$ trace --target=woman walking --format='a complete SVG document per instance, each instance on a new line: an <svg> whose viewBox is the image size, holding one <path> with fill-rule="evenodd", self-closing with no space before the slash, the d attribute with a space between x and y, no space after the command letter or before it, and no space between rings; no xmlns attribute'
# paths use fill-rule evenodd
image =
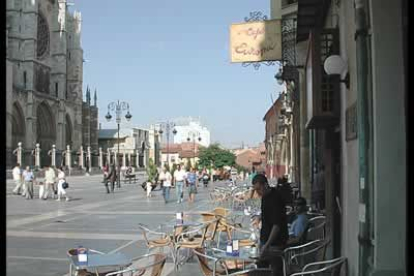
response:
<svg viewBox="0 0 414 276"><path fill-rule="evenodd" d="M68 201L71 199L67 196L66 190L63 187L63 183L65 183L66 182L65 175L64 171L62 167L61 167L59 168L58 169L58 182L57 187L58 185L58 189L57 193L58 197L56 201L60 201L61 200L61 196L65 196L67 202Z"/></svg>

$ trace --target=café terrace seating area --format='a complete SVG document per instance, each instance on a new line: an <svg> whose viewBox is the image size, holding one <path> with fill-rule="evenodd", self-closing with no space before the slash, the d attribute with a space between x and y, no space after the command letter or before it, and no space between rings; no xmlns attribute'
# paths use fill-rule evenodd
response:
<svg viewBox="0 0 414 276"><path fill-rule="evenodd" d="M308 212L309 221L305 231L300 238L298 243L279 250L271 249L267 258L280 260L283 268L281 273L272 270L272 267L259 267L257 262L261 261L259 243L260 228L253 224L254 216L261 216L260 199L253 195L251 185L221 185L211 189L209 195L210 202L209 209L195 214L176 213L175 218L176 223L169 223L161 224L153 229L146 225L137 222L137 230L144 238L148 253L130 260L120 253L107 254L91 249L68 249L69 267L69 275L126 276L161 276L166 260L170 259L174 265L175 275L180 275L180 271L190 259L196 259L199 265L199 275L210 276L221 276L273 275L288 276L311 275L347 275L347 258L326 259L326 253L330 240L326 233L326 218L322 213L314 212ZM294 208L290 205L286 206L287 217L292 216Z"/></svg>

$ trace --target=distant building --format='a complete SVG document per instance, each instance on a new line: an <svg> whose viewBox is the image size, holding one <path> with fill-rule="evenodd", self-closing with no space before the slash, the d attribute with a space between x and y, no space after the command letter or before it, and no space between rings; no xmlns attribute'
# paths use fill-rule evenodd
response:
<svg viewBox="0 0 414 276"><path fill-rule="evenodd" d="M118 152L118 133L117 129L99 129L99 138L98 143L104 155L104 164L110 164L116 161L116 156L117 156L121 166L130 166L138 168L143 168L147 166L149 159L149 130L137 128L126 128L120 129L119 138L119 155Z"/></svg>
<svg viewBox="0 0 414 276"><path fill-rule="evenodd" d="M210 131L206 127L202 126L199 121L191 121L184 125L176 125L175 127L176 133L173 137L173 143L178 144L183 143L190 142L202 145L202 146L207 147L210 145Z"/></svg>
<svg viewBox="0 0 414 276"><path fill-rule="evenodd" d="M255 170L260 172L265 171L266 153L266 151L264 143L260 143L259 147L253 147L249 148L239 149L232 150L236 157L236 164L245 168L248 170L252 170L254 166Z"/></svg>
<svg viewBox="0 0 414 276"><path fill-rule="evenodd" d="M189 142L178 144L172 144L167 147L165 144L161 149L161 166L165 166L169 163L171 167L175 164L177 165L180 164L187 167L189 163L192 166L194 166L198 163L199 159L199 145L195 143Z"/></svg>

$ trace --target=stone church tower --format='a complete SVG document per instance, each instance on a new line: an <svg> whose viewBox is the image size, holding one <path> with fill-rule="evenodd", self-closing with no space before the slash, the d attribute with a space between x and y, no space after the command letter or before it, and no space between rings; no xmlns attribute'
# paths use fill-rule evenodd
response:
<svg viewBox="0 0 414 276"><path fill-rule="evenodd" d="M6 37L7 53L7 149L9 166L15 161L12 153L20 141L26 153L33 150L37 143L40 144L42 164L49 163L47 153L54 144L58 152L65 150L68 144L76 152L83 144L85 140L84 135L96 136L90 132L84 134L82 125L85 109L89 115L97 118L97 108L92 112L84 108L82 87L83 83L83 50L81 44L81 16L80 12L69 13L66 0L7 0L7 33ZM27 160L21 160L25 164L32 164ZM91 117L89 121L97 120ZM26 154L25 158L30 159Z"/></svg>

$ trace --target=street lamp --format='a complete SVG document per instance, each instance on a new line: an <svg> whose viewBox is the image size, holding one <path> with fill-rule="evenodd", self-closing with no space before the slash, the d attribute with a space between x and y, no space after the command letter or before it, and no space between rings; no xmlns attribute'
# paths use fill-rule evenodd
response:
<svg viewBox="0 0 414 276"><path fill-rule="evenodd" d="M191 133L192 135L193 142L194 152L194 163L195 165L196 151L196 134L195 132L190 132L189 134ZM199 142L203 139L200 137L200 133L198 133L198 137L197 139ZM190 143L191 139L189 136L187 139L188 143L189 141Z"/></svg>
<svg viewBox="0 0 414 276"><path fill-rule="evenodd" d="M170 167L169 150L169 145L170 129L173 128L173 130L172 132L174 136L177 132L177 131L175 128L175 124L176 123L167 121L168 122L164 122L160 123L161 128L160 128L159 132L161 136L162 135L164 131L162 129L164 126L166 130L167 140L167 156L168 168L170 171Z"/></svg>
<svg viewBox="0 0 414 276"><path fill-rule="evenodd" d="M117 180L117 187L120 188L120 168L119 155L118 157L120 150L120 136L119 138L120 130L121 116L123 111L127 111L127 113L125 117L128 122L132 117L132 116L129 111L129 104L125 102L121 102L118 100L115 102L111 102L108 106L108 112L106 116L105 117L108 122L110 122L112 117L110 113L110 111L111 111L115 112L116 116L116 121L118 129L117 134L117 139L118 149L116 158L117 166L117 171L118 175Z"/></svg>

